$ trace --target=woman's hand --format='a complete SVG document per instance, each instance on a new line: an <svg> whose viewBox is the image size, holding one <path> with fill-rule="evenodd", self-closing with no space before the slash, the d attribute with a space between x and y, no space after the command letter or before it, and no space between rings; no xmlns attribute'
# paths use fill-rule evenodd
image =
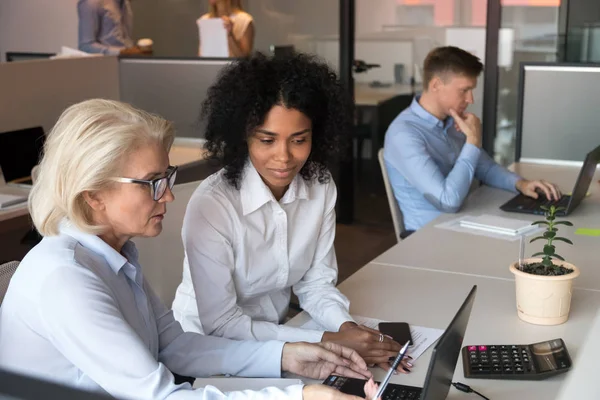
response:
<svg viewBox="0 0 600 400"><path fill-rule="evenodd" d="M322 338L322 342L329 341L354 349L363 357L367 364L375 364L387 371L391 366L389 360L396 357L402 346L389 337L376 330L350 322L346 322L340 328L340 332L325 332ZM403 360L396 370L404 373L408 373L413 365L408 361ZM411 357L407 356L408 360Z"/></svg>
<svg viewBox="0 0 600 400"><path fill-rule="evenodd" d="M295 343L286 343L283 348L282 357L282 370L310 378L315 379L324 379L333 374L349 377L363 379L372 377L371 372L367 368L365 361L353 350L338 344L332 343L320 343L314 344L302 342Z"/></svg>
<svg viewBox="0 0 600 400"><path fill-rule="evenodd" d="M221 19L223 20L223 24L226 31L229 36L232 32L233 23L231 19L227 16L222 16Z"/></svg>

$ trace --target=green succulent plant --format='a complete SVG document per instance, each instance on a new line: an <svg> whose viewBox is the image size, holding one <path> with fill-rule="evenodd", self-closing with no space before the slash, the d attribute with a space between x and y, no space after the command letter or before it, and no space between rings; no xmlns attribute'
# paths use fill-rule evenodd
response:
<svg viewBox="0 0 600 400"><path fill-rule="evenodd" d="M530 240L530 243L539 240L547 240L543 247L543 251L533 254L532 257L542 256L542 260L541 264L548 270L561 268L553 264L552 259L555 258L565 261L563 257L556 253L554 242L559 241L573 245L572 241L563 237L557 236L558 225L573 226L571 222L563 220L559 221L556 220L556 212L564 210L564 207L556 207L553 205L549 207L541 207L545 213L545 221L534 221L531 225L538 225L544 227L546 229L542 236L536 237Z"/></svg>

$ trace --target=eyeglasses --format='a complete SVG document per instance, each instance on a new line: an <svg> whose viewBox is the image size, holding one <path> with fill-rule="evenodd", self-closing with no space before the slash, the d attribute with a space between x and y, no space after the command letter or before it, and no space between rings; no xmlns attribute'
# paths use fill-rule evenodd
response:
<svg viewBox="0 0 600 400"><path fill-rule="evenodd" d="M117 182L125 183L129 183L144 184L150 185L151 189L152 196L154 201L159 201L163 197L165 193L167 188L172 189L175 183L178 167L176 166L169 166L166 171L166 175L162 177L150 180L143 180L130 178L118 177L110 178L110 180Z"/></svg>

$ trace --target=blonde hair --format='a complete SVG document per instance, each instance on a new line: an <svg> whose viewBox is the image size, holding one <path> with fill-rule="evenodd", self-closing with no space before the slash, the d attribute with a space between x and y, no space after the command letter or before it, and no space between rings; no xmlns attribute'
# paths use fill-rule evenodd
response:
<svg viewBox="0 0 600 400"><path fill-rule="evenodd" d="M47 137L37 179L29 196L29 209L34 225L43 236L58 235L60 222L66 218L79 229L87 233L98 234L102 232L102 227L92 224L90 208L82 194L87 191L96 191L107 187L110 183L109 177L118 176L126 156L138 147L157 142L162 144L168 152L174 140L174 131L171 123L156 115L151 114L117 101L94 99L73 105L64 111Z"/></svg>
<svg viewBox="0 0 600 400"><path fill-rule="evenodd" d="M238 11L243 11L243 6L242 8L241 0L226 0L229 2L228 6L229 12ZM209 15L212 19L217 17L217 8L215 5L209 4Z"/></svg>

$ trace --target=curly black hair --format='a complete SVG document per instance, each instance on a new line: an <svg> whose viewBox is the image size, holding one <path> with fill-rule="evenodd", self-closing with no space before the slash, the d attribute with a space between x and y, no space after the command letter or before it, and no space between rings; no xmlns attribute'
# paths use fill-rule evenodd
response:
<svg viewBox="0 0 600 400"><path fill-rule="evenodd" d="M299 174L306 180L317 179L321 184L330 180L327 163L338 154L343 143L342 138L350 134L352 127L352 100L332 70L323 62L312 56L298 53L284 58L268 57L260 53L256 53L248 58L239 59L223 69L216 83L208 89L207 96L202 105L200 121L206 124L205 137L207 141L205 146L211 158L220 160L225 169L225 178L234 188L239 189L243 170L248 157L247 139L253 135L257 127L263 124L267 114L274 106L279 105L298 110L307 116L312 122L312 144L310 156Z"/></svg>

